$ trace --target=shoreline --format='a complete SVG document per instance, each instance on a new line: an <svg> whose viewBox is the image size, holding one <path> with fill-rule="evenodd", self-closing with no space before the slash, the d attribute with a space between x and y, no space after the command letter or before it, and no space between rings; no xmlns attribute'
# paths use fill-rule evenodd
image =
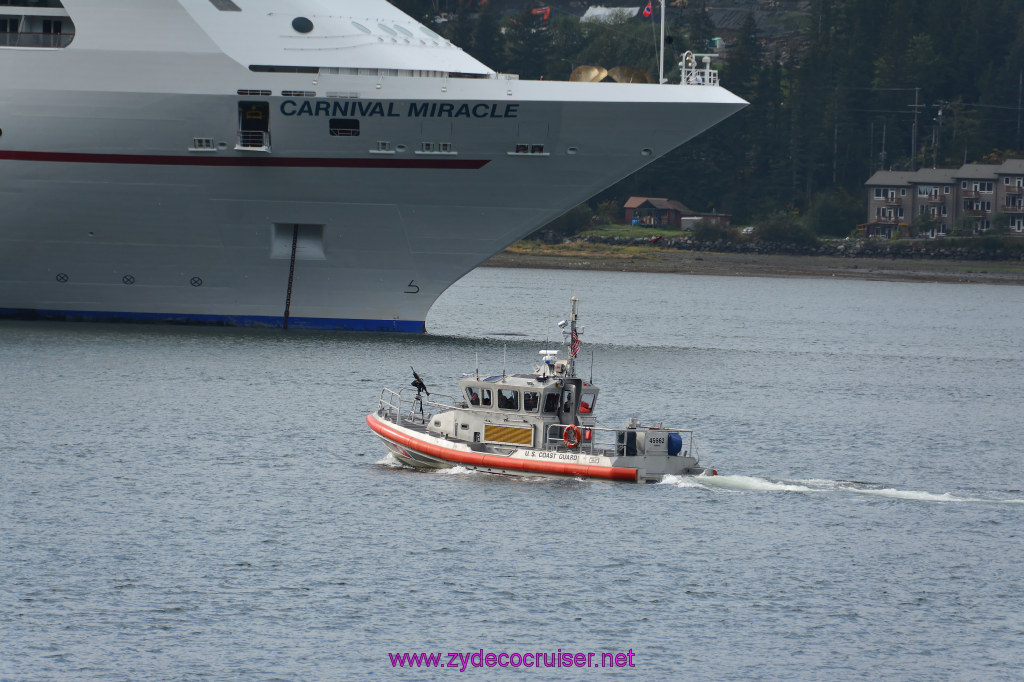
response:
<svg viewBox="0 0 1024 682"><path fill-rule="evenodd" d="M483 263L482 267L503 268L569 269L727 276L836 278L884 281L1024 285L1024 262L1013 260L992 261L828 256L738 253L706 251L690 251L652 247L625 247L579 248L574 245L560 245L546 248L544 252L528 251L514 245Z"/></svg>

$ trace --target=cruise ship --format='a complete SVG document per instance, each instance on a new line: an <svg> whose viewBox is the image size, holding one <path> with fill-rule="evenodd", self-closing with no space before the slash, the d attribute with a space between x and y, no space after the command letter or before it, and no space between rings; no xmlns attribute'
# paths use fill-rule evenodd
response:
<svg viewBox="0 0 1024 682"><path fill-rule="evenodd" d="M496 72L382 0L0 0L0 318L154 322L316 329L422 332L429 307L444 290L489 257L739 110L747 103L721 87L706 60L676 84L532 81Z"/></svg>

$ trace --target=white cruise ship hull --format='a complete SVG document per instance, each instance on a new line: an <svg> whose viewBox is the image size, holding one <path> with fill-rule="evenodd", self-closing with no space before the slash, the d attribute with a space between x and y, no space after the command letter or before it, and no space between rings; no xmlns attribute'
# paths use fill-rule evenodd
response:
<svg viewBox="0 0 1024 682"><path fill-rule="evenodd" d="M64 50L0 50L0 59L13 67L0 70L0 191L4 213L0 228L0 316L49 319L140 321L325 329L422 331L429 306L450 285L493 254L741 108L743 101L718 87L532 82L495 78L444 78L407 75L255 72L215 51L169 53L136 48L130 56L97 48L74 49L82 34ZM246 103L258 103L269 117L266 145L241 144L239 114Z"/></svg>

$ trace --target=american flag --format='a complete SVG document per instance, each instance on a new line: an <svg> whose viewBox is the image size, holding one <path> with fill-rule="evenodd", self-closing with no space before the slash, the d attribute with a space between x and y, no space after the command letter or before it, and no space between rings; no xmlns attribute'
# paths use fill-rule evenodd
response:
<svg viewBox="0 0 1024 682"><path fill-rule="evenodd" d="M571 357L576 357L582 345L577 332L574 328L572 331L570 351Z"/></svg>

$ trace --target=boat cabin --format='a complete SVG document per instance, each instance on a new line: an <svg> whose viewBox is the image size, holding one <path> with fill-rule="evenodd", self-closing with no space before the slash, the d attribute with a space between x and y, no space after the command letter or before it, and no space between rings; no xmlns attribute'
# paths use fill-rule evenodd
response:
<svg viewBox="0 0 1024 682"><path fill-rule="evenodd" d="M434 416L427 430L435 434L472 443L523 445L542 448L555 441L562 445L565 427L572 425L586 427L595 425L594 413L599 389L579 379L545 372L537 374L520 374L464 379L459 383L464 403L455 410Z"/></svg>

